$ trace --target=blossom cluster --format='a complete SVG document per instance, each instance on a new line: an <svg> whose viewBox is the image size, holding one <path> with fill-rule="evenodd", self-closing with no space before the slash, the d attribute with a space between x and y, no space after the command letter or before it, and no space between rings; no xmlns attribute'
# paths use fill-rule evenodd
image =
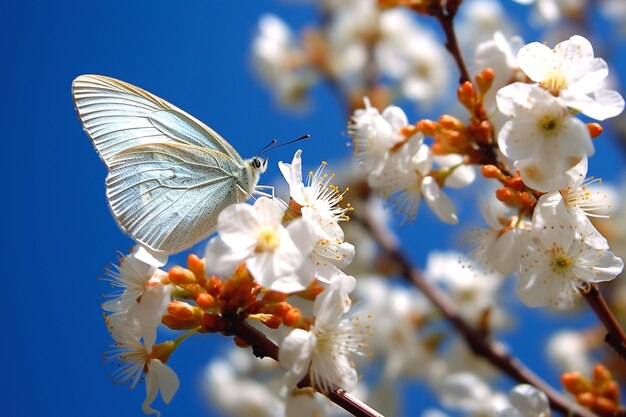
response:
<svg viewBox="0 0 626 417"><path fill-rule="evenodd" d="M342 272L354 256L354 246L346 241L340 223L346 220L350 206L340 207L344 195L332 182L334 175L324 174L325 162L303 182L301 153L298 149L291 163L279 163L280 168L290 188L289 204L262 196L252 204L238 203L225 208L217 219L217 235L208 242L204 259L189 257L189 269L175 267L165 272L150 250L139 244L134 251L108 272L112 285L119 288L103 305L107 327L115 342L107 356L121 365L112 375L119 382L129 382L132 389L145 377L147 394L142 409L147 414L161 414L150 407L160 390L164 403L169 403L179 386L177 375L166 363L172 353L183 340L192 334L225 331L227 315L234 313L242 317L257 320L269 328L276 328L283 324L293 329L280 339L279 361L286 369L282 398L292 398L290 392L307 375L311 386L324 394L338 388L349 391L355 386L357 379L356 369L350 358L352 354L365 355L369 328L358 315L347 314L351 305L349 294L355 287L355 278ZM304 317L300 310L287 303L285 299L294 294L302 298L315 300L311 319ZM161 321L171 329L185 331L182 336L156 345L157 327Z"/></svg>
<svg viewBox="0 0 626 417"><path fill-rule="evenodd" d="M528 306L551 305L557 307L570 307L579 290L587 290L592 283L611 280L623 270L623 261L609 251L608 244L587 217L608 206L603 193L590 189L594 180L586 180L588 159L594 152L590 130L574 113L581 113L600 120L620 114L625 102L617 92L600 88L609 70L601 58L594 58L591 44L582 36L574 36L553 49L538 43L528 44L519 50L515 64L532 82L515 82L500 88L496 95L497 109L504 118L493 139L504 162L482 165L483 176L501 181L504 186L496 194L499 200L523 215L498 216L486 208L485 217L492 228L475 232L476 255L488 266L505 275L515 271L520 274L519 295ZM414 219L420 197L424 198L440 219L452 223L458 220L451 200L442 193L441 186L468 185L475 178L471 169L480 138L471 146L472 137L462 137L464 126L443 117L433 129L434 122L422 121L409 126L403 110L391 105L381 113L366 102L366 108L354 112L350 126L355 148L355 160L368 172L367 183L386 198L409 219ZM434 153L446 160L433 170ZM424 143L424 133L434 136L434 143L431 147ZM462 132L454 137L444 129ZM506 42L500 35L496 35L495 42Z"/></svg>

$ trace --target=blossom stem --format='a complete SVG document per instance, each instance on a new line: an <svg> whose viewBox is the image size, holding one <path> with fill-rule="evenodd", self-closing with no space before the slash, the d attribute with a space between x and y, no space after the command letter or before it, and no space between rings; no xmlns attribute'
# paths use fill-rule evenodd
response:
<svg viewBox="0 0 626 417"><path fill-rule="evenodd" d="M605 341L622 359L626 360L626 334L615 317L598 288L597 284L592 284L587 291L581 291L584 297L604 326L608 333L605 336Z"/></svg>
<svg viewBox="0 0 626 417"><path fill-rule="evenodd" d="M445 46L454 59L459 70L460 74L460 80L459 84L462 84L466 82L472 82L462 54L459 45L454 28L454 16L444 12L445 11L441 10L433 16L438 20L438 21L444 32L446 39Z"/></svg>
<svg viewBox="0 0 626 417"><path fill-rule="evenodd" d="M278 346L270 340L262 333L250 325L242 318L236 314L223 315L225 322L226 328L223 333L227 335L236 335L250 344L254 355L259 358L268 357L278 361ZM343 390L336 388L329 391L326 395L330 400L356 417L383 417L383 415L360 401L352 397ZM298 385L299 388L311 386L308 373Z"/></svg>
<svg viewBox="0 0 626 417"><path fill-rule="evenodd" d="M399 265L401 275L423 292L453 326L464 338L467 344L476 355L484 358L516 381L532 385L545 393L548 397L552 408L556 411L571 417L595 417L594 413L569 400L549 385L519 360L507 352L502 345L487 339L484 333L468 324L461 316L454 302L441 290L427 281L398 247L397 240L390 231L380 226L375 220L368 217L363 218L355 216L350 216L354 220L360 221L389 256Z"/></svg>

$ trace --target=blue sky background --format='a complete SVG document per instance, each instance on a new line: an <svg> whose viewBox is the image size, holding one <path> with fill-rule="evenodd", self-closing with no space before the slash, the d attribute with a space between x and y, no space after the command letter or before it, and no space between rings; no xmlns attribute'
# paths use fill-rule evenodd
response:
<svg viewBox="0 0 626 417"><path fill-rule="evenodd" d="M0 349L5 387L0 392L0 415L11 417L58 416L62 417L139 416L144 387L133 393L110 382L107 365L102 365L102 354L111 340L102 321L101 294L109 290L105 283L96 281L106 265L116 259L116 251L126 252L132 243L118 228L109 212L104 190L106 171L76 117L70 94L71 81L79 74L94 73L116 77L153 92L204 121L228 139L247 158L272 138L286 140L308 132L315 139L302 145L305 165L309 169L328 159L335 170L348 153L344 112L324 87L314 89L311 110L301 115L278 108L270 92L258 82L249 59L250 44L259 15L273 11L297 28L316 19L314 9L281 1L153 0L40 2L24 0L0 3L0 57L2 149L0 156L3 181L2 247L5 289L0 315L3 330ZM216 334L193 338L176 352L170 363L183 383L171 406L157 405L165 415L191 417L208 415L197 384L207 359L231 342ZM507 340L524 360L549 371L546 377L555 383L557 376L541 356L542 343L552 323L562 319L538 310L519 309L524 318ZM404 226L401 231L418 263L423 263L426 248L444 249L456 239L456 228L441 226L424 206L417 224ZM596 142L598 156L591 159L591 174L609 179L618 176L626 160L608 137ZM267 179L277 175L276 161L290 160L296 148L282 148L272 153ZM576 314L564 320L569 327L583 326L593 320ZM612 39L614 57L624 53L620 40ZM411 415L417 415L421 409L417 402ZM625 75L622 61L612 71L620 69Z"/></svg>

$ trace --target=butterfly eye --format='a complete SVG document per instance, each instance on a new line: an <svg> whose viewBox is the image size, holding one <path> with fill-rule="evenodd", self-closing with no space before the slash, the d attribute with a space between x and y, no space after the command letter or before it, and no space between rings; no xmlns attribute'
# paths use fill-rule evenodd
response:
<svg viewBox="0 0 626 417"><path fill-rule="evenodd" d="M258 158L253 158L251 162L253 167L257 169L261 167L262 163L260 159Z"/></svg>

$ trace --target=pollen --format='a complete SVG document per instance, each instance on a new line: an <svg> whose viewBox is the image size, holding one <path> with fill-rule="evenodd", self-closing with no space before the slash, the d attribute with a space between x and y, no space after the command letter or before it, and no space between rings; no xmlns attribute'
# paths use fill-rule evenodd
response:
<svg viewBox="0 0 626 417"><path fill-rule="evenodd" d="M563 72L557 70L553 70L545 77L541 84L545 88L553 95L558 97L560 90L567 88L569 83L567 78Z"/></svg>
<svg viewBox="0 0 626 417"><path fill-rule="evenodd" d="M542 117L539 121L540 128L545 135L549 136L556 135L560 129L560 122L559 118L552 114L547 114Z"/></svg>
<svg viewBox="0 0 626 417"><path fill-rule="evenodd" d="M280 238L279 234L276 229L267 227L259 230L257 238L256 252L271 252L278 248L280 244Z"/></svg>
<svg viewBox="0 0 626 417"><path fill-rule="evenodd" d="M561 274L568 272L571 268L573 264L573 259L567 255L561 247L556 247L552 249L553 256L550 265L551 269L556 273Z"/></svg>

